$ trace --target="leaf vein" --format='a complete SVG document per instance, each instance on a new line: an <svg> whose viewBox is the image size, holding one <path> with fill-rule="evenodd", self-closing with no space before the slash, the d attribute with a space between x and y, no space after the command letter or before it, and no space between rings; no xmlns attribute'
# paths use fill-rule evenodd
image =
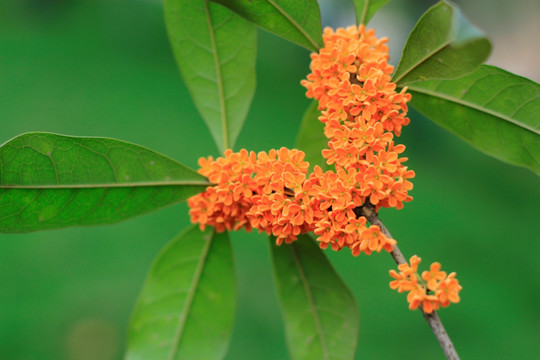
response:
<svg viewBox="0 0 540 360"><path fill-rule="evenodd" d="M532 127L527 124L520 123L520 122L506 115L491 109L483 108L476 104L470 102L463 99L445 94L438 93L424 89L416 87L413 85L409 86L410 90L430 96L458 104L490 115L501 119L513 124L514 125L527 130L537 135L540 135L540 130L536 129Z"/></svg>

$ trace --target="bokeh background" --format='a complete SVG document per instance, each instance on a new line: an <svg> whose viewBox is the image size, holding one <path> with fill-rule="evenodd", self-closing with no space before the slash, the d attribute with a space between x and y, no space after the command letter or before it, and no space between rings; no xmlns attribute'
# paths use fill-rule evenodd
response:
<svg viewBox="0 0 540 360"><path fill-rule="evenodd" d="M218 153L179 75L168 43L160 0L0 0L0 143L27 131L46 131L74 135L113 137L144 145L196 168L197 157ZM416 171L414 200L401 211L387 210L380 213L406 255L419 254L427 264L439 260L445 270L456 271L464 288L461 303L439 312L463 359L537 359L540 352L540 273L539 260L540 181L532 172L491 159L413 111L411 125L405 129L400 141L406 144L410 167ZM0 360L110 360L122 358L130 314L148 268L160 249L189 223L185 203L115 225L0 236ZM408 311L405 296L388 289L388 270L395 265L387 254L353 258L347 250L340 253L326 252L357 298L361 316L356 359L443 359L441 349L419 313ZM309 52L265 32L259 32L258 88L246 123L236 147L259 151L283 146L292 147L303 111L310 104L298 82L308 73ZM238 309L228 360L288 358L265 236L235 232L232 237L238 278ZM459 2L467 16L493 39L494 53L488 62L540 81L539 2L531 1L476 0ZM379 36L390 36L392 62L396 64L406 37L421 13L436 1L393 1L371 21ZM321 0L324 25L345 26L354 23L351 1Z"/></svg>

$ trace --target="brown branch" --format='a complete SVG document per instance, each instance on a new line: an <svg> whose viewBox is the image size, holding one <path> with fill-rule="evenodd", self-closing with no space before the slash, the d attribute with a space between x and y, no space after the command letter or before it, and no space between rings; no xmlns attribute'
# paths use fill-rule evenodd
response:
<svg viewBox="0 0 540 360"><path fill-rule="evenodd" d="M435 311L429 314L427 313L421 308L422 314L431 328L440 345L442 348L445 355L448 360L459 360L459 356L456 351L454 346L440 319ZM379 218L374 206L367 200L365 204L361 208L361 214L366 217L371 224L379 226L383 234L389 238L393 239L392 235ZM407 263L407 261L397 245L394 245L391 254L395 261L398 265Z"/></svg>

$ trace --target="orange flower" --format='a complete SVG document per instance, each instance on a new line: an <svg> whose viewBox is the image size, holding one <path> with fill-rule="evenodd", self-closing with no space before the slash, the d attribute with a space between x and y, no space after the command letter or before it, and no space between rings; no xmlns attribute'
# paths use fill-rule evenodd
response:
<svg viewBox="0 0 540 360"><path fill-rule="evenodd" d="M436 289L438 285L438 282L444 280L446 277L446 272L442 271L440 271L441 266L440 263L436 262L431 264L429 273L428 271L426 271L422 272L422 279L426 281L427 283L427 288L432 291Z"/></svg>
<svg viewBox="0 0 540 360"><path fill-rule="evenodd" d="M366 229L362 234L362 239L368 243L367 248L368 246L369 251L375 251L380 252L383 248L388 252L392 251L392 246L396 243L394 239L389 239L382 233L377 225L373 225Z"/></svg>
<svg viewBox="0 0 540 360"><path fill-rule="evenodd" d="M438 288L435 290L435 294L438 298L441 306L445 307L449 306L451 302L454 303L458 303L460 300L459 293L462 288L459 284L458 280L455 277L457 273L453 272L449 274L447 278L442 280L439 284Z"/></svg>

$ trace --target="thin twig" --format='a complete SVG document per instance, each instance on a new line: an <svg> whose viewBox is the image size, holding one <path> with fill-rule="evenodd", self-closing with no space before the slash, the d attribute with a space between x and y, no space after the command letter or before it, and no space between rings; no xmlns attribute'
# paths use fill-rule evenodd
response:
<svg viewBox="0 0 540 360"><path fill-rule="evenodd" d="M448 360L458 360L460 359L451 340L444 327L440 319L435 311L429 314L422 309L421 310L423 315L433 332L443 350L445 355ZM379 218L374 206L368 201L366 201L366 205L362 206L361 214L366 217L371 224L379 226L383 234L389 238L393 239L392 235ZM394 245L391 254L393 258L398 265L408 263L397 245Z"/></svg>

